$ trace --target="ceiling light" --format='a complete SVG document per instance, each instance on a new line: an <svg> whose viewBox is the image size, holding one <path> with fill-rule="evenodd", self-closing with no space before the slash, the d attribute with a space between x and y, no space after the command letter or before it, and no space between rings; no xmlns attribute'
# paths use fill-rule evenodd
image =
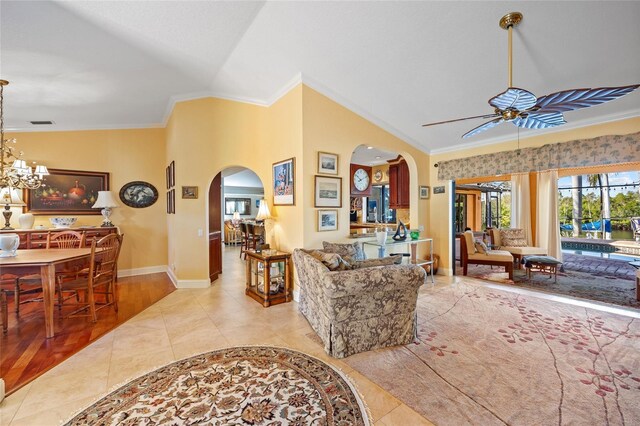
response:
<svg viewBox="0 0 640 426"><path fill-rule="evenodd" d="M381 159L381 156L376 156L375 159Z"/></svg>
<svg viewBox="0 0 640 426"><path fill-rule="evenodd" d="M368 151L369 150L373 149L373 147L371 146L367 146Z"/></svg>
<svg viewBox="0 0 640 426"><path fill-rule="evenodd" d="M45 165L37 165L34 171L22 157L23 152L17 150L11 145L16 144L16 139L4 139L3 93L4 87L10 83L5 80L0 80L0 189L8 188L27 189L35 189L40 187L43 183L43 177L49 174Z"/></svg>

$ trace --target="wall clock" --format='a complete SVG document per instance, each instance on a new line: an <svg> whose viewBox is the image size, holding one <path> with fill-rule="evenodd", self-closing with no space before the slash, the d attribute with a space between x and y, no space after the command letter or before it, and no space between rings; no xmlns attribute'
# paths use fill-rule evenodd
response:
<svg viewBox="0 0 640 426"><path fill-rule="evenodd" d="M371 195L372 167L355 164L351 164L350 170L351 174L351 195L356 196L367 196Z"/></svg>
<svg viewBox="0 0 640 426"><path fill-rule="evenodd" d="M120 200L127 206L135 208L144 208L152 205L158 200L158 191L152 184L142 181L134 181L126 184L120 189L119 196Z"/></svg>
<svg viewBox="0 0 640 426"><path fill-rule="evenodd" d="M368 188L370 183L368 174L366 170L361 168L356 170L353 177L354 183L355 188L359 191L364 191Z"/></svg>

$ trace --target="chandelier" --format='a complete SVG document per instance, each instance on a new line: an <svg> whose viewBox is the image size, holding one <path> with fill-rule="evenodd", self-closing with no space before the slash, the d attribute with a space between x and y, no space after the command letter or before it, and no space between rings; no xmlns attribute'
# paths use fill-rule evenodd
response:
<svg viewBox="0 0 640 426"><path fill-rule="evenodd" d="M3 88L10 83L5 80L0 80L0 189L5 188L34 189L39 188L43 183L43 177L49 174L46 166L42 165L37 165L35 171L22 159L23 151L17 151L15 145L17 140L13 139L5 139L4 134Z"/></svg>

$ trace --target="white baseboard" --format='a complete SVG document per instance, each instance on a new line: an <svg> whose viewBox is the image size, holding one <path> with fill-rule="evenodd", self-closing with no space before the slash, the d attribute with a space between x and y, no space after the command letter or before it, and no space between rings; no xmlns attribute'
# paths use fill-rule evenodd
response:
<svg viewBox="0 0 640 426"><path fill-rule="evenodd" d="M167 265L157 265L159 266L154 266L128 269L118 270L118 277L128 277L133 276L150 274L157 273L166 273L168 269Z"/></svg>
<svg viewBox="0 0 640 426"><path fill-rule="evenodd" d="M179 280L176 276L173 270L167 267L166 272L167 274L176 288L207 288L211 286L211 283L207 280Z"/></svg>
<svg viewBox="0 0 640 426"><path fill-rule="evenodd" d="M300 300L300 290L297 288L295 288L292 292L293 299L295 302L299 302Z"/></svg>
<svg viewBox="0 0 640 426"><path fill-rule="evenodd" d="M211 284L208 280L178 280L176 286L178 288L208 288L212 285Z"/></svg>
<svg viewBox="0 0 640 426"><path fill-rule="evenodd" d="M173 270L169 268L167 268L167 274L172 282L176 288L178 287L177 282L178 284L178 280Z"/></svg>

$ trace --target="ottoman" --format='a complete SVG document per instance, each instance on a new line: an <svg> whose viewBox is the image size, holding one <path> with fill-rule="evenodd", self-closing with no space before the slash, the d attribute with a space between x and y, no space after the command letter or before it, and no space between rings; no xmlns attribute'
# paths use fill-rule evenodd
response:
<svg viewBox="0 0 640 426"><path fill-rule="evenodd" d="M554 283L558 282L557 281L557 273L558 267L563 263L550 256L526 256L522 258L522 263L524 263L527 275L530 280L532 276L532 272L540 272L555 276L554 277Z"/></svg>

